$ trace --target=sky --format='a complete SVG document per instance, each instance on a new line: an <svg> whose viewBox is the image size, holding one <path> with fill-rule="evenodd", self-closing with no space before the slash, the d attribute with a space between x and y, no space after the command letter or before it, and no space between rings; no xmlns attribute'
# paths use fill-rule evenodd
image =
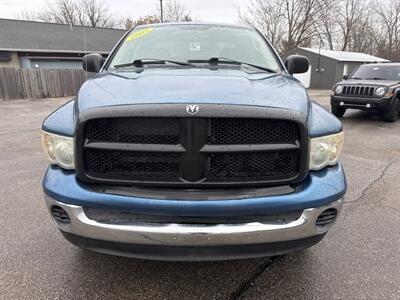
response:
<svg viewBox="0 0 400 300"><path fill-rule="evenodd" d="M237 10L246 8L250 2L250 0L179 0L190 11L195 20L228 23L237 23ZM103 0L115 14L124 17L129 17L136 19L142 16L156 13L156 8L159 4L159 0ZM29 1L23 0L0 0L0 18L14 18L19 13L25 10L35 10L39 9L46 4L46 1L55 1L53 0L33 0ZM162 0L166 2L170 0Z"/></svg>

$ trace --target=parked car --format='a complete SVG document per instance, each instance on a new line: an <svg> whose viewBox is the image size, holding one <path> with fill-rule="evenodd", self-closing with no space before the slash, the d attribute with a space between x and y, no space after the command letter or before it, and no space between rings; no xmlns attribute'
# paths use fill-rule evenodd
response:
<svg viewBox="0 0 400 300"><path fill-rule="evenodd" d="M43 122L43 146L50 163L43 182L46 203L54 223L68 241L83 248L105 253L148 259L171 260L214 260L276 255L309 247L319 242L333 225L341 209L346 189L346 180L339 158L343 142L342 124L337 118L309 99L307 91L291 74L305 72L308 68L308 60L301 56L291 56L283 63L269 42L255 28L210 24L179 23L139 26L128 32L117 45L105 62L100 54L85 55L83 66L87 71L99 73L81 87L77 97L54 112Z"/></svg>
<svg viewBox="0 0 400 300"><path fill-rule="evenodd" d="M347 109L372 110L381 112L384 120L388 122L393 122L398 119L400 112L400 63L374 63L376 64L360 65L349 77L345 76L343 81L336 84L333 88L333 95L331 95L331 109L333 114L338 117L342 117L345 113Z"/></svg>

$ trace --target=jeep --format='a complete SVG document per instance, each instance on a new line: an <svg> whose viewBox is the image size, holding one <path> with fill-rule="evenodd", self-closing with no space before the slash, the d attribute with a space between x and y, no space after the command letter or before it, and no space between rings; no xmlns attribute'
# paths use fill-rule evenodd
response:
<svg viewBox="0 0 400 300"><path fill-rule="evenodd" d="M334 115L338 117L342 117L348 109L368 110L377 111L381 113L385 121L390 122L394 122L398 119L400 112L400 63L375 63L360 66L352 73L350 77L344 75L344 80L336 84L333 88L333 93L331 96L331 110Z"/></svg>
<svg viewBox="0 0 400 300"><path fill-rule="evenodd" d="M127 32L105 61L100 54L89 54L83 58L83 69L97 74L82 85L76 97L46 118L42 126L43 147L50 163L43 180L45 199L52 220L65 238L79 247L103 253L146 259L165 260L219 260L278 255L309 247L321 241L338 217L346 190L346 180L339 158L343 143L342 124L338 119L310 99L306 90L291 74L305 72L309 68L307 57L289 56L284 64L270 43L255 28L229 25L193 23L140 25Z"/></svg>

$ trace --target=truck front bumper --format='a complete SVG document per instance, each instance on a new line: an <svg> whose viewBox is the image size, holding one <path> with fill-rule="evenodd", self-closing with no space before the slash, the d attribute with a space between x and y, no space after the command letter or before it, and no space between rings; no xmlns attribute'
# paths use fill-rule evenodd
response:
<svg viewBox="0 0 400 300"><path fill-rule="evenodd" d="M321 226L316 225L317 220L326 210L335 211L338 216L343 203L342 199L321 207L305 209L299 218L288 223L276 222L263 223L259 222L236 224L219 224L215 225L197 224L158 224L154 223L120 224L101 223L91 219L86 215L83 207L59 202L45 195L45 201L51 214L54 207L61 208L69 215L69 223L61 223L53 218L54 222L67 240L83 248L105 253L149 259L172 260L211 260L244 258L251 257L277 255L309 247L320 241L336 220L327 225Z"/></svg>
<svg viewBox="0 0 400 300"><path fill-rule="evenodd" d="M331 106L335 107L339 107L347 109L371 110L377 110L381 111L385 110L389 108L393 102L393 97L375 98L350 97L349 97L333 95L331 97Z"/></svg>
<svg viewBox="0 0 400 300"><path fill-rule="evenodd" d="M346 188L346 181L342 166L338 165L310 172L305 180L293 188L292 192L272 195L248 195L244 198L232 194L227 199L219 200L212 199L190 200L191 192L187 190L187 200L179 199L156 199L99 192L79 182L73 172L68 172L56 167L49 167L44 178L43 185L46 203L55 224L67 240L83 248L105 253L149 259L166 260L218 260L277 255L309 247L319 242L334 223L341 209ZM89 214L90 209L125 212L143 217L139 222L132 219L123 222L112 219L103 220ZM328 211L335 215L329 224L317 225L318 219L324 223L326 219L320 214ZM289 214L296 211L295 217L264 220L265 216ZM68 213L67 222L61 222L54 217L63 212ZM187 219L194 218L196 222L180 222L182 217ZM154 221L154 215L168 221Z"/></svg>

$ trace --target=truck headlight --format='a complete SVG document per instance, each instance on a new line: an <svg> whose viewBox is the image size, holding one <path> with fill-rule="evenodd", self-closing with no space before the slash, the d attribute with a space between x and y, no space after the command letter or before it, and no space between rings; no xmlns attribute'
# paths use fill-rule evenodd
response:
<svg viewBox="0 0 400 300"><path fill-rule="evenodd" d="M384 87L378 87L375 91L375 95L379 97L383 97L384 96L386 92L386 88Z"/></svg>
<svg viewBox="0 0 400 300"><path fill-rule="evenodd" d="M336 85L335 92L337 94L341 94L343 90L343 86L342 85L338 85L337 87Z"/></svg>
<svg viewBox="0 0 400 300"><path fill-rule="evenodd" d="M319 170L327 166L331 165L335 165L337 162L343 146L344 136L343 132L341 132L336 134L314 138L310 138L310 159L309 170Z"/></svg>
<svg viewBox="0 0 400 300"><path fill-rule="evenodd" d="M51 164L55 164L65 169L75 169L74 162L74 142L72 137L67 137L49 133L45 132L42 132L42 142L43 148L46 154L48 159Z"/></svg>

